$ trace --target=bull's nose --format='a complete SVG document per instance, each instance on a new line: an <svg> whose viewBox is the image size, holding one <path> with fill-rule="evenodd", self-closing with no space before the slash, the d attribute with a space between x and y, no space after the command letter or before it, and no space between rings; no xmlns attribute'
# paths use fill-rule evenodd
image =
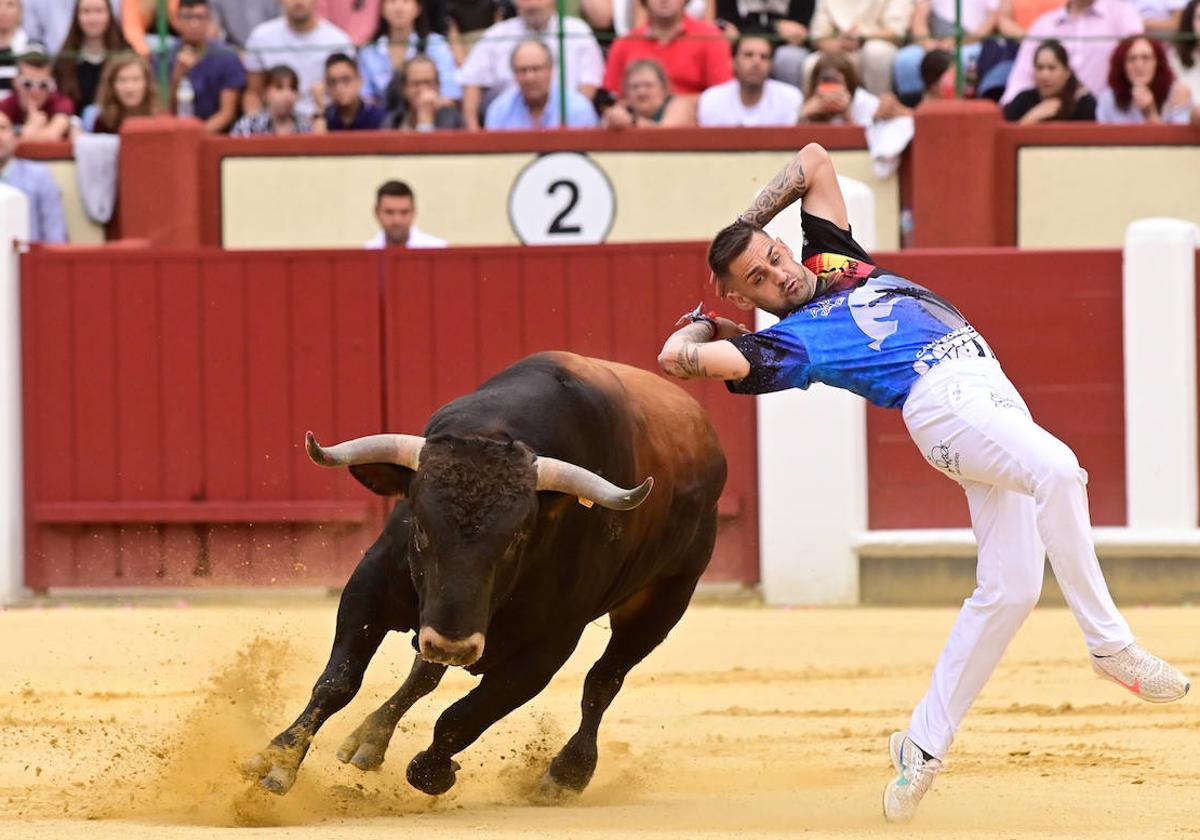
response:
<svg viewBox="0 0 1200 840"><path fill-rule="evenodd" d="M454 666L469 666L479 660L484 650L485 638L482 633L474 633L464 639L450 639L428 626L423 626L419 634L420 655L429 662Z"/></svg>

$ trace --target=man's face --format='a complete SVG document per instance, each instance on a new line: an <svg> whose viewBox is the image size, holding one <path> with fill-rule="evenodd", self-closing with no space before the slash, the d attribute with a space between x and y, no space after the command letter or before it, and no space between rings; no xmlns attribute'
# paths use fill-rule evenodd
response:
<svg viewBox="0 0 1200 840"><path fill-rule="evenodd" d="M206 4L180 8L177 17L179 34L184 43L195 46L200 46L205 43L211 22L211 12Z"/></svg>
<svg viewBox="0 0 1200 840"><path fill-rule="evenodd" d="M773 239L762 232L755 232L747 248L730 263L726 278L728 285L727 298L744 311L758 308L781 318L811 300L816 290L816 275L796 261L790 248L780 238Z"/></svg>
<svg viewBox="0 0 1200 840"><path fill-rule="evenodd" d="M533 44L526 43L519 46L513 56L512 64L514 76L520 89L523 98L526 102L541 103L548 98L551 81L551 63L546 51Z"/></svg>
<svg viewBox="0 0 1200 840"><path fill-rule="evenodd" d="M771 67L771 58L770 45L765 39L755 38L745 38L739 45L733 61L734 75L742 85L757 88L762 87L769 75Z"/></svg>
<svg viewBox="0 0 1200 840"><path fill-rule="evenodd" d="M13 157L18 143L18 139L13 124L7 115L0 113L0 162L6 163Z"/></svg>
<svg viewBox="0 0 1200 840"><path fill-rule="evenodd" d="M11 32L19 27L21 20L21 6L19 0L0 0L0 31Z"/></svg>
<svg viewBox="0 0 1200 840"><path fill-rule="evenodd" d="M14 85L18 93L20 103L26 112L33 110L42 110L56 86L49 66L35 66L30 64L18 63L18 72Z"/></svg>
<svg viewBox="0 0 1200 840"><path fill-rule="evenodd" d="M645 0L646 7L650 17L659 20L674 20L682 17L686 0Z"/></svg>
<svg viewBox="0 0 1200 840"><path fill-rule="evenodd" d="M338 62L326 69L325 83L331 102L338 107L349 107L358 101L361 88L361 79L355 66L346 62Z"/></svg>
<svg viewBox="0 0 1200 840"><path fill-rule="evenodd" d="M390 244L403 244L407 242L410 230L415 218L415 206L412 198L408 196L383 196L376 205L375 214L378 222L385 235L386 241Z"/></svg>
<svg viewBox="0 0 1200 840"><path fill-rule="evenodd" d="M544 27L553 13L555 6L555 0L515 0L516 9L518 14L531 28L540 29Z"/></svg>
<svg viewBox="0 0 1200 840"><path fill-rule="evenodd" d="M304 26L310 22L315 13L315 6L316 0L281 0L284 15L293 26Z"/></svg>

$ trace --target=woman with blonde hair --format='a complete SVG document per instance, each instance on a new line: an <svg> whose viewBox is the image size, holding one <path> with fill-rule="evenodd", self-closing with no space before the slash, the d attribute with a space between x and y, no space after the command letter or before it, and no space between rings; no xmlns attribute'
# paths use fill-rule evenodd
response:
<svg viewBox="0 0 1200 840"><path fill-rule="evenodd" d="M97 113L92 131L96 133L118 133L125 120L131 117L158 115L163 109L158 97L156 84L147 62L136 54L128 53L112 57L106 64L97 95Z"/></svg>

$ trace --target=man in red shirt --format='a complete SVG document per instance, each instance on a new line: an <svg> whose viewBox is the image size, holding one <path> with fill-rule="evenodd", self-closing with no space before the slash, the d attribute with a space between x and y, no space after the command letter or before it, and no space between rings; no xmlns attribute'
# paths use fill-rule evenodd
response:
<svg viewBox="0 0 1200 840"><path fill-rule="evenodd" d="M50 55L40 43L31 42L16 59L17 74L13 86L13 95L0 102L0 111L7 115L18 130L22 141L52 140L65 139L70 127L70 118L74 113L74 107L70 98L58 92L52 75Z"/></svg>
<svg viewBox="0 0 1200 840"><path fill-rule="evenodd" d="M657 61L665 68L675 95L697 95L706 89L733 78L729 42L714 24L689 18L682 12L686 0L642 0L648 12L648 24L632 31L628 36L617 39L612 45L606 65L604 87L615 94L622 90L625 68L632 61L649 58Z"/></svg>

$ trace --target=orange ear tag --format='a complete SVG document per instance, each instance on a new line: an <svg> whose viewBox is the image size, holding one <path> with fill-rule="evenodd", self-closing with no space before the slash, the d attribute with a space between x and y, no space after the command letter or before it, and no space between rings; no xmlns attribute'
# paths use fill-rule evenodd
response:
<svg viewBox="0 0 1200 840"><path fill-rule="evenodd" d="M587 508L593 507L594 503L592 500L581 497L578 497L578 503Z"/></svg>

